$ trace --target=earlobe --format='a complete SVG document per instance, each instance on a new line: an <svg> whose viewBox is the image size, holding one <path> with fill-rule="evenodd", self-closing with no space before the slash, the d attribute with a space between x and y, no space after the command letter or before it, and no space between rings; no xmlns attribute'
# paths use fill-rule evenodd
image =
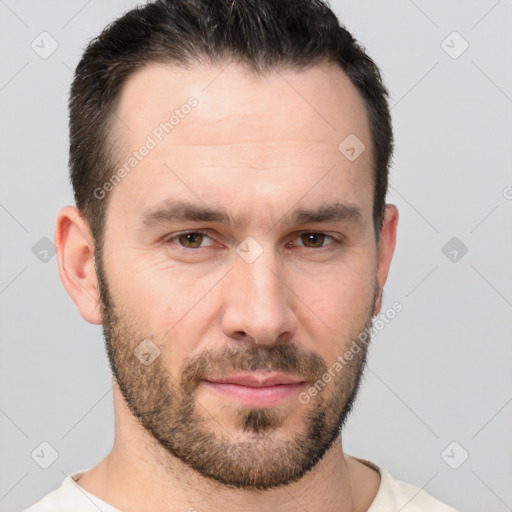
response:
<svg viewBox="0 0 512 512"><path fill-rule="evenodd" d="M396 243L397 228L399 215L398 210L395 205L390 204L386 205L385 216L383 222L379 240L377 270L377 276L379 289L379 293L375 303L373 315L377 315L380 311L382 306L382 292L387 279Z"/></svg>
<svg viewBox="0 0 512 512"><path fill-rule="evenodd" d="M372 314L372 316L376 316L380 311L382 306L382 297L383 291L380 287L377 294L375 298L374 306Z"/></svg>
<svg viewBox="0 0 512 512"><path fill-rule="evenodd" d="M57 219L54 238L57 252L57 258L60 277L67 292L77 306L82 317L89 323L98 324L102 323L97 277L95 268L94 249L94 242L87 223L75 207L67 206L60 210Z"/></svg>

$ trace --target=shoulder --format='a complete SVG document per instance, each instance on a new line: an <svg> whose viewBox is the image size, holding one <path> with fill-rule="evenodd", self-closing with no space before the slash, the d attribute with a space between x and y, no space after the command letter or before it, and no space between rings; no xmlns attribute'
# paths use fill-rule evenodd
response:
<svg viewBox="0 0 512 512"><path fill-rule="evenodd" d="M67 476L58 488L50 492L41 499L22 512L68 512L71 510L82 512L117 512L116 509L105 503L78 486L76 482L87 470L83 470Z"/></svg>
<svg viewBox="0 0 512 512"><path fill-rule="evenodd" d="M24 512L60 512L65 506L69 506L69 496L67 490L68 482L67 484L67 476L59 487L46 495L38 501L23 511Z"/></svg>
<svg viewBox="0 0 512 512"><path fill-rule="evenodd" d="M380 473L381 480L379 488L374 500L367 512L395 512L399 510L402 512L458 512L454 508L442 502L417 486L397 479L393 475L383 468L377 466L369 461L357 459L376 470Z"/></svg>

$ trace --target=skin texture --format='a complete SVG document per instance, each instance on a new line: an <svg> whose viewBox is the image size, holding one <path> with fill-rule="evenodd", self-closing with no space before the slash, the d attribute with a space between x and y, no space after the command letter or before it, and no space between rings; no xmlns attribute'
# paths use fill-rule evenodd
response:
<svg viewBox="0 0 512 512"><path fill-rule="evenodd" d="M114 377L115 442L111 453L78 481L79 485L123 511L225 510L225 502L240 510L292 510L365 511L377 493L380 478L376 472L345 454L337 434L351 408L364 365L366 350L359 352L306 404L300 402L296 393L272 407L247 407L209 387L201 380L241 369L264 371L275 370L301 377L305 391L345 352L378 311L395 244L398 211L388 204L380 239L376 241L372 219L373 189L371 140L363 101L342 71L328 63L303 70L277 69L264 78L253 75L237 63L221 67L198 65L189 71L155 63L131 75L122 91L115 126L117 156L121 167L161 122L193 96L198 103L109 193L103 251L97 252L86 222L72 206L60 211L55 234L61 279L86 321L103 326ZM176 199L204 208L222 208L234 219L231 224L214 220L173 220L153 215L151 223L142 220ZM325 221L290 222L290 214L299 209L314 209L337 202L359 210L359 216ZM366 145L366 150L352 162L337 147L351 133ZM160 351L158 357L147 366L133 354L145 339ZM259 256L249 262L236 249L242 247ZM176 236L200 230L205 236ZM250 247L240 243L252 236Z"/></svg>

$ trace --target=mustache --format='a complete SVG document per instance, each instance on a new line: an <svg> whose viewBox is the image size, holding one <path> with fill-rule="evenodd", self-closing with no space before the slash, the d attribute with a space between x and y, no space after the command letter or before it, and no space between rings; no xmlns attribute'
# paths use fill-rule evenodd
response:
<svg viewBox="0 0 512 512"><path fill-rule="evenodd" d="M319 355L313 352L305 352L299 349L294 345L284 342L279 342L268 346L241 345L237 347L227 346L217 350L206 350L194 356L190 360L185 362L183 366L180 386L186 392L192 392L201 381L220 377L227 373L243 371L280 372L298 376L307 381L317 381L328 369L327 365Z"/></svg>

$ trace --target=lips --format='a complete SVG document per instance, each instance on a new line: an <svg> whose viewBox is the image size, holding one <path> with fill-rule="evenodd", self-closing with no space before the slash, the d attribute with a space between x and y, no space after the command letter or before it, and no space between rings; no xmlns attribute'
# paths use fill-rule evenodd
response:
<svg viewBox="0 0 512 512"><path fill-rule="evenodd" d="M204 381L205 387L220 395L224 398L222 399L233 401L238 404L250 407L262 408L267 407L273 407L291 399L298 394L304 385L305 381L297 377L279 372L266 373L254 372L238 372L240 373L225 375L221 377Z"/></svg>
<svg viewBox="0 0 512 512"><path fill-rule="evenodd" d="M291 376L291 375L278 372L268 373L246 372L239 372L241 373L226 375L220 378L208 379L209 382L221 384L231 384L256 388L267 387L281 385L287 385L303 383L304 381L299 378Z"/></svg>

